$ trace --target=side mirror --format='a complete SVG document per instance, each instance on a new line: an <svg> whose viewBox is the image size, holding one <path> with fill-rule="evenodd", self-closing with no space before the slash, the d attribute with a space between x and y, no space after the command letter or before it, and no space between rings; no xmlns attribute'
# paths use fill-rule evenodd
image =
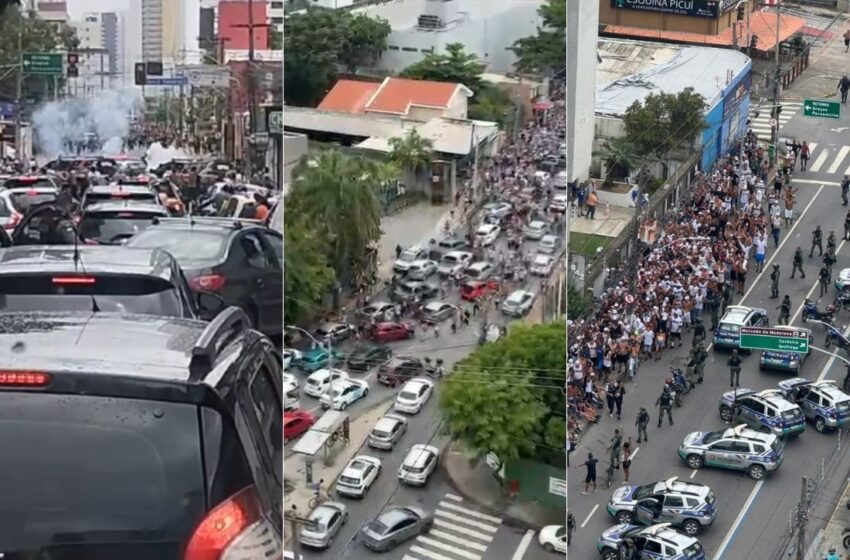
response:
<svg viewBox="0 0 850 560"><path fill-rule="evenodd" d="M209 321L216 317L221 311L228 306L222 297L214 293L208 292L196 292L195 298L201 319Z"/></svg>

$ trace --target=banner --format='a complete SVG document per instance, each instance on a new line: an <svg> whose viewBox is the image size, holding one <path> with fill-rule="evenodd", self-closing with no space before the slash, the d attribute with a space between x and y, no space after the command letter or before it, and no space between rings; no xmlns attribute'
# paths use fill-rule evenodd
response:
<svg viewBox="0 0 850 560"><path fill-rule="evenodd" d="M721 13L733 8L735 3L728 0L611 0L612 8L629 9L695 17L716 18Z"/></svg>

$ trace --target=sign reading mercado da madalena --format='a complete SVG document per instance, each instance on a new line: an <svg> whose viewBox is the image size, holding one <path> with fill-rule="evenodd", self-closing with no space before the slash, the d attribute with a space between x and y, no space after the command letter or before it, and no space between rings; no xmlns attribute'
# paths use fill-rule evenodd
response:
<svg viewBox="0 0 850 560"><path fill-rule="evenodd" d="M736 0L610 0L613 8L640 10L669 14L699 17L714 18L734 8L737 2Z"/></svg>

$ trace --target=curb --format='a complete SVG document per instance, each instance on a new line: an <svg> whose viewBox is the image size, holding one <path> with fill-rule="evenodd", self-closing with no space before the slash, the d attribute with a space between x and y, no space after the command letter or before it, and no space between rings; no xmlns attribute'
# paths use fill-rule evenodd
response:
<svg viewBox="0 0 850 560"><path fill-rule="evenodd" d="M446 458L448 454L455 446L456 442L452 441L447 447L439 463L441 471L444 475L448 482L450 487L457 493L474 504L485 513L501 518L506 525L524 530L532 530L537 531L541 528L536 525L480 502L475 498L467 494L461 490L455 481L446 465Z"/></svg>

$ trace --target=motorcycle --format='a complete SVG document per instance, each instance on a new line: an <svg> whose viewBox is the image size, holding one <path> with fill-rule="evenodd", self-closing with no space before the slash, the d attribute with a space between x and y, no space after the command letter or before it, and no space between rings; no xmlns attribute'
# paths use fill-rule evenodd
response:
<svg viewBox="0 0 850 560"><path fill-rule="evenodd" d="M835 307L833 304L828 305L824 310L819 310L817 302L813 302L807 298L805 300L801 318L804 324L809 318L831 324L834 322Z"/></svg>
<svg viewBox="0 0 850 560"><path fill-rule="evenodd" d="M682 395L686 395L690 392L691 388L690 384L687 381L683 372L681 368L671 367L670 370L673 376L674 386L675 384L676 391Z"/></svg>
<svg viewBox="0 0 850 560"><path fill-rule="evenodd" d="M828 349L834 344L838 349L847 350L850 346L850 340L844 337L838 329L833 327L827 327L827 333L824 345Z"/></svg>
<svg viewBox="0 0 850 560"><path fill-rule="evenodd" d="M444 375L443 361L441 358L437 358L433 365L430 357L426 357L424 360L424 371L427 376L437 379L441 379Z"/></svg>
<svg viewBox="0 0 850 560"><path fill-rule="evenodd" d="M846 310L850 309L850 286L846 286L840 291L833 304L835 307L836 311L842 310Z"/></svg>
<svg viewBox="0 0 850 560"><path fill-rule="evenodd" d="M670 394L671 398L675 403L677 408L680 408L682 405L681 396L682 394L674 380L670 378L666 378L665 383L670 389Z"/></svg>

